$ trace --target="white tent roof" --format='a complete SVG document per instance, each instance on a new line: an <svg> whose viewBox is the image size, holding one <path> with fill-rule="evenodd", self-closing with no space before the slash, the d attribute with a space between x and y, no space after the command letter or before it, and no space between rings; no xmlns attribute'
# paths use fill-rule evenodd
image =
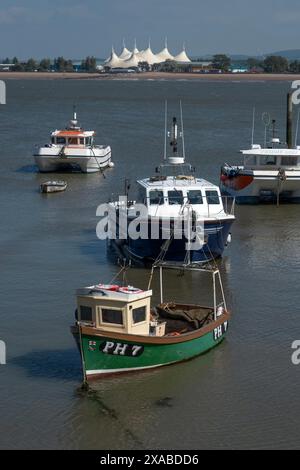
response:
<svg viewBox="0 0 300 470"><path fill-rule="evenodd" d="M113 46L112 49L110 57L105 61L105 65L112 68L119 67L121 63L122 65L123 60L119 58L115 52Z"/></svg>
<svg viewBox="0 0 300 470"><path fill-rule="evenodd" d="M167 60L174 60L174 58L170 53L167 46L167 40L165 40L165 45L164 49L157 54L156 53L157 63L163 62Z"/></svg>
<svg viewBox="0 0 300 470"><path fill-rule="evenodd" d="M149 42L148 48L140 52L138 55L140 61L144 61L148 63L149 65L153 65L153 64L158 62L157 57L153 52L152 53L151 47Z"/></svg>
<svg viewBox="0 0 300 470"><path fill-rule="evenodd" d="M167 47L164 48L164 49L157 54L156 55L157 59L159 59L158 62L163 62L167 60L173 60L174 58L169 52Z"/></svg>
<svg viewBox="0 0 300 470"><path fill-rule="evenodd" d="M134 67L138 67L138 63L142 60L139 57L138 53L133 52L129 58L129 59L126 60L122 62L122 66L121 64L120 67L125 68Z"/></svg>
<svg viewBox="0 0 300 470"><path fill-rule="evenodd" d="M136 54L138 54L140 52L137 47L136 41L135 39L133 53Z"/></svg>
<svg viewBox="0 0 300 470"><path fill-rule="evenodd" d="M191 61L187 55L185 49L185 47L183 47L183 49L179 54L174 57L174 59L176 62L187 63L191 62Z"/></svg>
<svg viewBox="0 0 300 470"><path fill-rule="evenodd" d="M126 47L123 41L123 48L120 57L116 54L113 47L109 58L105 60L105 65L112 68L122 68L137 67L139 62L146 62L150 65L157 63L161 63L167 60L174 60L180 63L187 63L191 62L190 58L187 56L184 45L182 51L174 57L169 51L167 45L167 41L165 42L165 46L158 54L154 54L151 49L150 40L148 47L144 50L139 51L136 46L136 40L135 42L133 52L130 52Z"/></svg>
<svg viewBox="0 0 300 470"><path fill-rule="evenodd" d="M128 50L124 44L123 47L123 48L121 53L119 57L119 59L126 60L131 56L131 51Z"/></svg>

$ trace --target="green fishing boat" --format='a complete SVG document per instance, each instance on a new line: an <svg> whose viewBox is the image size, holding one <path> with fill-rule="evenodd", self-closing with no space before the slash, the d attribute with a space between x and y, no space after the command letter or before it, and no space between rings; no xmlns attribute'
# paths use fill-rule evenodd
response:
<svg viewBox="0 0 300 470"><path fill-rule="evenodd" d="M148 369L171 364L187 360L206 352L218 345L224 338L228 329L228 323L230 315L227 309L221 278L218 269L209 270L202 268L196 268L201 271L209 272L212 277L213 291L212 306L204 306L196 304L184 304L164 301L162 289L162 274L165 266L160 265L161 303L155 307L151 306L152 289L144 290L130 286L108 285L100 284L83 288L77 290L77 301L76 320L71 329L80 350L85 381L106 374L110 374ZM217 303L217 283L219 284L221 295L221 302Z"/></svg>

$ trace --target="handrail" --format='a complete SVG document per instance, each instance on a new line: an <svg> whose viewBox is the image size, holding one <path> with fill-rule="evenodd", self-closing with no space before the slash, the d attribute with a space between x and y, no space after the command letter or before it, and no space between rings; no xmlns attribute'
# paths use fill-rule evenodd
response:
<svg viewBox="0 0 300 470"><path fill-rule="evenodd" d="M232 196L218 195L218 204L213 204L206 201L212 196L202 196L202 202L198 205L207 208L206 215L209 217L213 216L217 216L223 213L227 215L234 215L235 207L235 197ZM167 204L168 197L158 198L156 203L150 204L151 196L145 196L141 202L142 204L147 205L148 208L152 206L156 208L155 214L157 214L159 207L170 207L177 206L179 207L179 211L178 215L183 215L184 209L189 206L192 207L197 204L190 202L187 196L183 196L183 204ZM213 211L212 208L221 205L220 210ZM114 201L117 203L119 201ZM113 200L110 201L113 202ZM160 203L163 202L163 204Z"/></svg>

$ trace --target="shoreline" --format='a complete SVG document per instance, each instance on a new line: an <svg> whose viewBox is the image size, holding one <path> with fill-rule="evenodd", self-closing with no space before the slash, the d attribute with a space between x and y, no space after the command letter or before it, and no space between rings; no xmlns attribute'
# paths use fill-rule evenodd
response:
<svg viewBox="0 0 300 470"><path fill-rule="evenodd" d="M158 72L150 72L115 74L86 73L78 72L61 73L55 72L0 72L0 80L79 80L152 80L196 80L201 81L205 80L214 81L289 81L300 80L300 74L267 74L263 73L259 74L244 73L230 74L217 74L205 73L201 74L197 73L180 73Z"/></svg>

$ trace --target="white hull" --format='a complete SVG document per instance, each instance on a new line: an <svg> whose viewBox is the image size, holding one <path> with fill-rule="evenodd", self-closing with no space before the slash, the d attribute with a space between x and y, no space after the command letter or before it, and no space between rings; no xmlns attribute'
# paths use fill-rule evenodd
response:
<svg viewBox="0 0 300 470"><path fill-rule="evenodd" d="M236 198L237 203L255 203L276 201L278 198L288 202L300 202L300 170L285 170L283 179L279 177L278 170L274 171L258 170L245 170L241 167L231 167L239 170L236 175L230 176L221 174L221 188L222 192Z"/></svg>
<svg viewBox="0 0 300 470"><path fill-rule="evenodd" d="M82 173L92 173L100 171L111 164L111 149L109 146L90 149L65 148L62 153L61 148L52 146L54 147L44 147L39 149L39 153L34 158L40 172L53 172L63 170L79 169Z"/></svg>

